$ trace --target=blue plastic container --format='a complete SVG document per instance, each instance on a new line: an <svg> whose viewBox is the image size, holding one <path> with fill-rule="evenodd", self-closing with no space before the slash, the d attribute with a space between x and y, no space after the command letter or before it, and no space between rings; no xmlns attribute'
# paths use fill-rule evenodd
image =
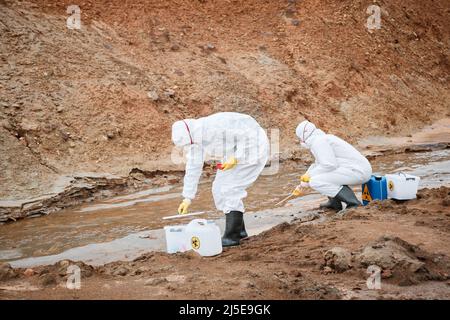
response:
<svg viewBox="0 0 450 320"><path fill-rule="evenodd" d="M362 185L362 195L363 205L367 205L370 201L375 200L383 200L387 199L387 181L385 177L377 175L372 175L369 181Z"/></svg>

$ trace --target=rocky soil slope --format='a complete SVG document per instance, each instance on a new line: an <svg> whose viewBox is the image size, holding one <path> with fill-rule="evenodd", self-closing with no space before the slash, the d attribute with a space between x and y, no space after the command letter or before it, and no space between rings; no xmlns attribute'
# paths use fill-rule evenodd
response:
<svg viewBox="0 0 450 320"><path fill-rule="evenodd" d="M210 0L80 1L82 30L71 30L66 27L67 7L74 2L41 0L23 1L1 0L0 6L0 200L28 199L50 193L61 178L94 172L126 176L135 168L144 172L176 169L169 156L171 152L170 127L173 121L186 117L198 117L221 111L245 112L255 117L264 127L280 129L282 158L299 157L294 128L305 116L325 129L354 141L359 137L375 134L404 134L449 114L449 35L450 7L448 1L375 1L382 8L381 29L370 31L366 28L367 8L374 1L250 0Z"/></svg>

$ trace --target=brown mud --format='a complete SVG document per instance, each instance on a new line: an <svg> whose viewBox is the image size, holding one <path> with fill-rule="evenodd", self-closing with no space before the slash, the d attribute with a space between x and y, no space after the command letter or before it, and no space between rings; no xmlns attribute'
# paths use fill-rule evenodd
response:
<svg viewBox="0 0 450 320"><path fill-rule="evenodd" d="M449 115L449 14L448 0L426 1L379 2L382 9L382 29L370 32L366 27L368 3L348 0L319 3L315 1L207 0L84 1L80 3L82 30L70 30L66 26L68 1L34 0L26 1L4 0L0 5L0 200L15 202L12 218L50 211L33 200L28 211L29 200L48 196L49 191L58 187L54 182L88 173L126 177L135 170L143 172L170 171L183 169L171 162L170 125L180 118L204 116L218 111L235 111L251 114L264 128L280 130L281 159L298 159L301 155L294 132L295 126L306 117L327 131L354 142L363 137L414 134L419 128ZM65 191L63 187L64 199L44 200L62 208L72 191ZM2 219L9 217L7 209L2 209Z"/></svg>
<svg viewBox="0 0 450 320"><path fill-rule="evenodd" d="M182 184L178 183L162 187L145 189L140 191L96 201L65 209L47 216L21 220L0 226L0 262L8 262L15 267L29 267L52 264L58 261L67 259L81 261L94 265L98 265L121 260L129 261L149 251L165 251L164 225L187 224L191 218L184 218L173 220L163 220L165 216L176 214L176 209L179 203ZM248 190L249 194L245 201L246 211L245 219L248 231L252 236L283 222L290 222L294 219L318 219L317 215L308 211L317 207L323 197L313 192L275 207L274 204L278 202L296 186L299 173L307 169L301 163L282 163L275 175L261 175L254 185ZM420 188L447 185L450 180L450 149L437 149L432 151L397 154L388 154L371 160L374 172L384 173L391 172L407 172L421 177ZM191 212L203 212L198 218L213 219L223 230L223 214L216 212L211 194L212 177L205 177L199 185L198 196L192 205ZM360 188L356 188L356 193L360 194Z"/></svg>
<svg viewBox="0 0 450 320"><path fill-rule="evenodd" d="M58 180L46 194L36 198L17 200L0 200L0 224L26 218L31 218L42 215L47 215L68 208L72 208L82 204L149 189L173 185L180 182L183 175L183 171L145 171L134 168L127 176L115 176L111 174L81 173L77 175L59 177ZM361 151L369 160L376 161L380 156L396 155L400 158L404 158L404 154L410 153L427 152L446 149L450 147L450 118L444 118L407 137L385 137L375 136L364 139L358 144ZM283 165L284 171L305 166L305 162L312 160L309 154L303 154L302 158L278 159L276 160ZM208 163L204 167L203 178L207 179L214 175L214 164Z"/></svg>
<svg viewBox="0 0 450 320"><path fill-rule="evenodd" d="M50 266L43 266L30 269L12 269L6 264L1 266L0 299L30 298L40 299L273 299L450 299L450 210L450 188L442 187L437 189L424 189L420 191L416 200L401 202L394 201L374 202L368 206L350 210L343 216L327 212L318 212L326 218L325 222L305 222L300 220L282 224L244 241L240 247L227 249L217 257L201 257L192 252L171 255L163 253L147 253L130 262L115 262L95 267L78 262L82 272L81 290L70 290L65 287L67 279L67 268L72 262L62 261ZM366 283L368 277L367 268L372 264L381 268L381 290L369 289Z"/></svg>

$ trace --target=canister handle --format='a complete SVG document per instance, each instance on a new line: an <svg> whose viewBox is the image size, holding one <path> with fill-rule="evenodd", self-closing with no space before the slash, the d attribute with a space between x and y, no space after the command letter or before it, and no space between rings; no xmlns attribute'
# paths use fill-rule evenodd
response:
<svg viewBox="0 0 450 320"><path fill-rule="evenodd" d="M195 225L206 226L207 224L207 220L205 219L196 219L192 220L189 224L190 225L197 224Z"/></svg>
<svg viewBox="0 0 450 320"><path fill-rule="evenodd" d="M407 177L407 175L403 172L399 172L398 175L402 175L404 176L406 181L412 180L413 181L417 180L416 179L416 177Z"/></svg>

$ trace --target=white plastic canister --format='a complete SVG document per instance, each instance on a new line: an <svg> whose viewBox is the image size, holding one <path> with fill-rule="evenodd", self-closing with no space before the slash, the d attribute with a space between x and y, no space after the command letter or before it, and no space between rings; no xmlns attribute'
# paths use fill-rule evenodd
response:
<svg viewBox="0 0 450 320"><path fill-rule="evenodd" d="M178 225L176 226L166 226L164 227L166 239L166 243L167 253L171 253L182 252L186 251L190 249L187 244L187 240L185 231L186 227L185 225Z"/></svg>
<svg viewBox="0 0 450 320"><path fill-rule="evenodd" d="M387 194L389 199L404 200L415 199L417 193L420 180L420 177L414 176L409 174L401 173L397 173L395 174L386 174L387 186Z"/></svg>
<svg viewBox="0 0 450 320"><path fill-rule="evenodd" d="M221 235L219 227L212 221L208 221L204 219L193 219L187 226L185 230L187 240L189 249L192 249L198 253L203 256L212 256L220 254L222 252L222 248Z"/></svg>

